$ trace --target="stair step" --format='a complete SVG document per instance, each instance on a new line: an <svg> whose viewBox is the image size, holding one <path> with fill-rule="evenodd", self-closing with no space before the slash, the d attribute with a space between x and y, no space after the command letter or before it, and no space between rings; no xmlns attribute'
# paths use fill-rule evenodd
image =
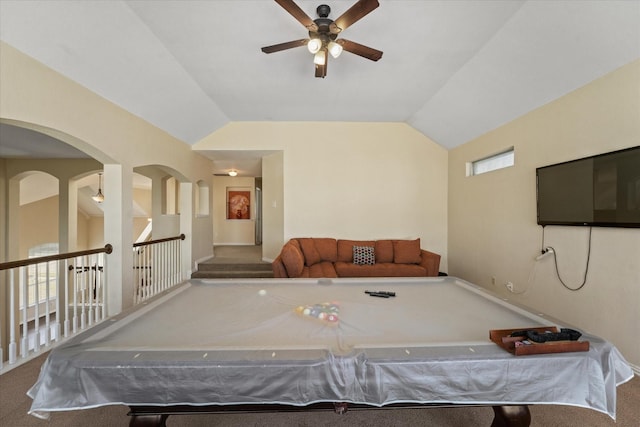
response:
<svg viewBox="0 0 640 427"><path fill-rule="evenodd" d="M198 265L198 271L272 271L272 266L268 263L204 263Z"/></svg>
<svg viewBox="0 0 640 427"><path fill-rule="evenodd" d="M192 278L273 278L273 273L271 270L265 271L264 270L260 271L253 270L213 271L210 270L206 271L202 271L198 270L198 271L192 273Z"/></svg>

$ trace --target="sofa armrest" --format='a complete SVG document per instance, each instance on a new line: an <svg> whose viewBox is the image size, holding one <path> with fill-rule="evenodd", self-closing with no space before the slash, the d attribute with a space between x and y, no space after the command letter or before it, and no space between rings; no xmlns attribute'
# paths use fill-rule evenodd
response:
<svg viewBox="0 0 640 427"><path fill-rule="evenodd" d="M271 263L274 276L274 278L288 278L288 275L285 267L282 261L280 256L277 256L275 260Z"/></svg>
<svg viewBox="0 0 640 427"><path fill-rule="evenodd" d="M426 277L435 277L439 275L439 267L441 256L438 254L421 249L421 260L420 265L426 269Z"/></svg>

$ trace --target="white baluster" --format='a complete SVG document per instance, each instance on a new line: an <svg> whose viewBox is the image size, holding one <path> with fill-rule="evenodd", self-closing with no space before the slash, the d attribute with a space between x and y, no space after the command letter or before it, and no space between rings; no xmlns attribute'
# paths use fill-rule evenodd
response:
<svg viewBox="0 0 640 427"><path fill-rule="evenodd" d="M16 308L18 304L15 291L15 274L19 272L19 270L10 271L9 306L10 315L9 322L9 343L8 352L9 350L8 358L9 364L15 363L17 358L16 327Z"/></svg>
<svg viewBox="0 0 640 427"><path fill-rule="evenodd" d="M20 286L23 291L22 323L21 346L21 357L26 358L28 354L28 288L27 267L20 267Z"/></svg>
<svg viewBox="0 0 640 427"><path fill-rule="evenodd" d="M46 262L45 270L46 274L45 285L45 328L43 332L44 343L45 347L50 345L50 330L51 326L50 321L50 308L49 304L50 298L50 287L51 283L50 278L50 263Z"/></svg>

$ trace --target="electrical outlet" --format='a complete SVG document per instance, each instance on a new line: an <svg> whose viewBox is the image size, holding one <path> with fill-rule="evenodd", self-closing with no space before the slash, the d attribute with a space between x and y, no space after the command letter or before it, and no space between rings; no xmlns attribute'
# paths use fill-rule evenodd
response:
<svg viewBox="0 0 640 427"><path fill-rule="evenodd" d="M496 284L496 278L497 277L493 276L491 278L491 283L494 287Z"/></svg>
<svg viewBox="0 0 640 427"><path fill-rule="evenodd" d="M515 291L514 290L514 285L511 281L507 282L505 286L506 286L507 289L511 292Z"/></svg>

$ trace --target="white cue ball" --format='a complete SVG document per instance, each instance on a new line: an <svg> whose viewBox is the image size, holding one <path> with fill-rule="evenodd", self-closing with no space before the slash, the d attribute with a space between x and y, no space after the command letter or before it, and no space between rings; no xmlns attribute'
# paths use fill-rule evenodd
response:
<svg viewBox="0 0 640 427"><path fill-rule="evenodd" d="M258 292L260 296L265 296L267 293L267 291L263 289Z"/></svg>

